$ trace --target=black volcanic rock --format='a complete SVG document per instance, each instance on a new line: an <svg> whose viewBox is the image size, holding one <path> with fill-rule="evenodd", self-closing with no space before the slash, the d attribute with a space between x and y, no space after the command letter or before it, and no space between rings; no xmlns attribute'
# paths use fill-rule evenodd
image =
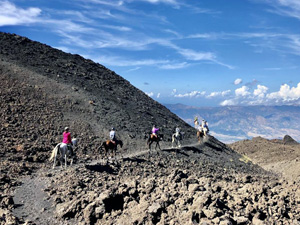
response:
<svg viewBox="0 0 300 225"><path fill-rule="evenodd" d="M82 133L80 126L89 127L87 140L83 136L81 141L92 142L99 137L98 141L108 138L108 132L111 127L115 127L119 138L126 142L126 146L136 146L140 147L145 145L144 132L148 133L151 129L153 124L156 124L167 139L169 141L177 123L185 133L185 138L190 139L194 137L194 129L166 108L133 86L126 80L114 72L99 64L78 55L68 54L45 45L14 34L2 33L1 31L0 36L1 47L0 52L1 65L0 70L3 82L8 79L14 79L15 86L22 85L17 96L12 99L7 99L5 104L12 102L19 101L19 97L24 98L25 94L20 92L23 88L26 93L30 91L37 91L36 94L46 92L48 96L40 96L31 98L38 100L38 98L43 97L35 107L34 112L38 112L37 106L43 109L47 108L47 102L55 104L51 106L56 115L56 123L51 126L52 131L51 138L60 136L64 126L70 126L73 133ZM31 130L31 138L34 139L40 138L41 134ZM26 109L25 103L23 109L16 109L18 110L29 111L33 112L33 104ZM19 118L13 118L15 114L11 116L13 121ZM29 99L23 99L29 103ZM10 78L3 78L4 75Z"/></svg>
<svg viewBox="0 0 300 225"><path fill-rule="evenodd" d="M150 98L121 77L103 66L76 55L67 54L47 46L16 35L0 33L0 174L0 224L129 224L269 224L296 224L299 220L299 193L299 183L291 183L279 182L275 174L264 170L210 135L200 144L196 143L195 130L163 106ZM73 136L79 138L79 145L76 149L77 160L75 164L64 169L52 168L47 160L53 147L61 141L62 131L65 126L69 126ZM118 136L123 140L125 146L117 151L117 158L110 159L104 158L99 151L99 144L106 139L111 126L116 127ZM149 131L153 123L157 124L166 138L161 151L147 152L143 133ZM182 149L172 149L168 141L177 123L186 134Z"/></svg>
<svg viewBox="0 0 300 225"><path fill-rule="evenodd" d="M282 141L284 143L282 144L291 145L297 145L300 144L291 137L292 136L286 135L285 135Z"/></svg>

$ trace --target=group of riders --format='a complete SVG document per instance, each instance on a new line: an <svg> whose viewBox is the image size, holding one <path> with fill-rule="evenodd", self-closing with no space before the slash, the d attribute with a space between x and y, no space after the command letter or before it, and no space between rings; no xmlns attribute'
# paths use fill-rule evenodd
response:
<svg viewBox="0 0 300 225"><path fill-rule="evenodd" d="M205 136L209 133L208 122L203 119L200 125L200 123L199 123L197 115L194 120L194 124L196 129L197 129L199 133L203 134L203 136Z"/></svg>
<svg viewBox="0 0 300 225"><path fill-rule="evenodd" d="M198 133L202 133L202 136L206 136L208 134L209 130L207 121L203 120L202 120L201 124L199 123L198 118L199 117L195 117L194 122L196 130L197 128ZM70 127L65 127L63 134L63 139L62 143L66 144L71 153L72 156L73 154L72 141L71 134L69 128ZM116 131L114 127L112 127L109 133L109 140L106 142L110 142L114 144L116 150L117 147L116 140ZM153 125L151 132L150 138L156 138L157 140L158 136L159 128L156 127L156 125ZM179 126L176 126L174 135L173 136L181 140L182 138L182 134Z"/></svg>

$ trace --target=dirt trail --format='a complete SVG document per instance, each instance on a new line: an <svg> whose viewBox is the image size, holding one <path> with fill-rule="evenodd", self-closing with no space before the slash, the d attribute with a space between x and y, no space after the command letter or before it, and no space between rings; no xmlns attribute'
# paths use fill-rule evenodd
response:
<svg viewBox="0 0 300 225"><path fill-rule="evenodd" d="M27 222L42 225L54 224L61 225L66 224L66 222L59 221L55 219L55 207L53 202L44 190L47 189L50 184L50 178L53 174L58 173L62 170L58 165L54 170L52 169L41 169L34 174L30 176L24 177L22 180L22 185L15 190L13 199L16 206L12 213L17 217ZM148 153L148 150L144 150L139 152L126 154L116 157L116 160L119 160L123 158L130 158L140 156ZM87 164L91 165L95 165L99 163L107 163L103 158L98 160L94 160ZM75 167L85 166L86 162L72 165ZM157 150L152 150L153 155Z"/></svg>
<svg viewBox="0 0 300 225"><path fill-rule="evenodd" d="M46 194L44 190L47 189L50 184L50 178L53 174L58 173L62 170L58 165L54 170L52 169L49 170L44 168L37 171L34 175L23 178L22 185L15 190L13 199L16 206L17 206L13 211L13 213L16 217L21 218L25 221L30 222L37 224L43 225L50 224L66 224L66 221L62 222L55 219L55 207L53 202L50 197ZM114 162L114 160L118 161L125 158L132 158L144 155L149 154L149 149L144 149L137 152L121 154L119 153L116 158L110 158L108 161ZM92 165L103 164L107 163L107 160L108 159L99 159L88 162L84 162L72 165L78 168L87 164L91 166ZM195 143L193 144L181 146L181 148L186 147L199 145L199 143ZM150 154L156 154L159 150L152 149ZM164 148L160 151L169 150L173 148Z"/></svg>
<svg viewBox="0 0 300 225"><path fill-rule="evenodd" d="M18 218L22 218L26 221L31 221L37 224L59 224L58 221L53 222L53 216L54 208L51 199L45 194L44 189L49 185L49 178L45 177L43 171L38 171L34 176L26 177L22 180L22 184L19 188L15 190L14 199L13 197L14 202L17 207L12 211Z"/></svg>

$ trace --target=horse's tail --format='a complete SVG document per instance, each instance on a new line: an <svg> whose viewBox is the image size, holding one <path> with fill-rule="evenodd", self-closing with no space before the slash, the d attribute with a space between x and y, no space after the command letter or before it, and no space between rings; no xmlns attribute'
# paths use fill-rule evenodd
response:
<svg viewBox="0 0 300 225"><path fill-rule="evenodd" d="M60 144L57 144L53 150L50 159L49 157L49 161L52 161L57 154L58 149Z"/></svg>
<svg viewBox="0 0 300 225"><path fill-rule="evenodd" d="M101 150L103 150L103 146L105 148L106 141L103 141L105 142L101 142L103 143L99 146L98 151Z"/></svg>

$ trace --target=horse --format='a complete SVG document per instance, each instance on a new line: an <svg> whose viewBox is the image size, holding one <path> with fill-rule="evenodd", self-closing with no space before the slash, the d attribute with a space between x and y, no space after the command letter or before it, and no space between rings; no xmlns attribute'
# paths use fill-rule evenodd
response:
<svg viewBox="0 0 300 225"><path fill-rule="evenodd" d="M63 160L65 160L65 169L67 166L67 156L72 158L71 159L70 165L72 165L73 161L73 155L71 155L72 151L72 149L69 149L67 144L63 143L58 143L53 150L50 158L49 161L52 161L54 158L53 169L54 169L56 165L56 161L58 153L60 154L60 156L61 168L63 165ZM73 138L72 140L72 144L71 148L74 150L78 142L76 138Z"/></svg>
<svg viewBox="0 0 300 225"><path fill-rule="evenodd" d="M180 148L181 146L180 140L184 139L183 138L183 134L181 133L176 132L176 134L175 132L172 136L172 148L174 147L174 143L177 145L175 146Z"/></svg>
<svg viewBox="0 0 300 225"><path fill-rule="evenodd" d="M115 158L116 156L116 152L118 144L122 149L123 145L123 142L120 140L116 140L114 144L112 141L108 140L106 141L104 141L100 147L99 148L99 149L103 149L103 147L105 151L105 155L107 158L107 154L109 150L112 150L112 152Z"/></svg>
<svg viewBox="0 0 300 225"><path fill-rule="evenodd" d="M150 133L147 141L147 143L149 150L151 150L151 146L153 142L156 142L155 150L157 147L158 146L161 151L161 149L159 143L159 142L163 140L163 134L157 134L157 138L155 135L151 134Z"/></svg>
<svg viewBox="0 0 300 225"><path fill-rule="evenodd" d="M202 143L203 139L204 135L205 136L203 131L198 130L197 133L198 142L201 143Z"/></svg>

